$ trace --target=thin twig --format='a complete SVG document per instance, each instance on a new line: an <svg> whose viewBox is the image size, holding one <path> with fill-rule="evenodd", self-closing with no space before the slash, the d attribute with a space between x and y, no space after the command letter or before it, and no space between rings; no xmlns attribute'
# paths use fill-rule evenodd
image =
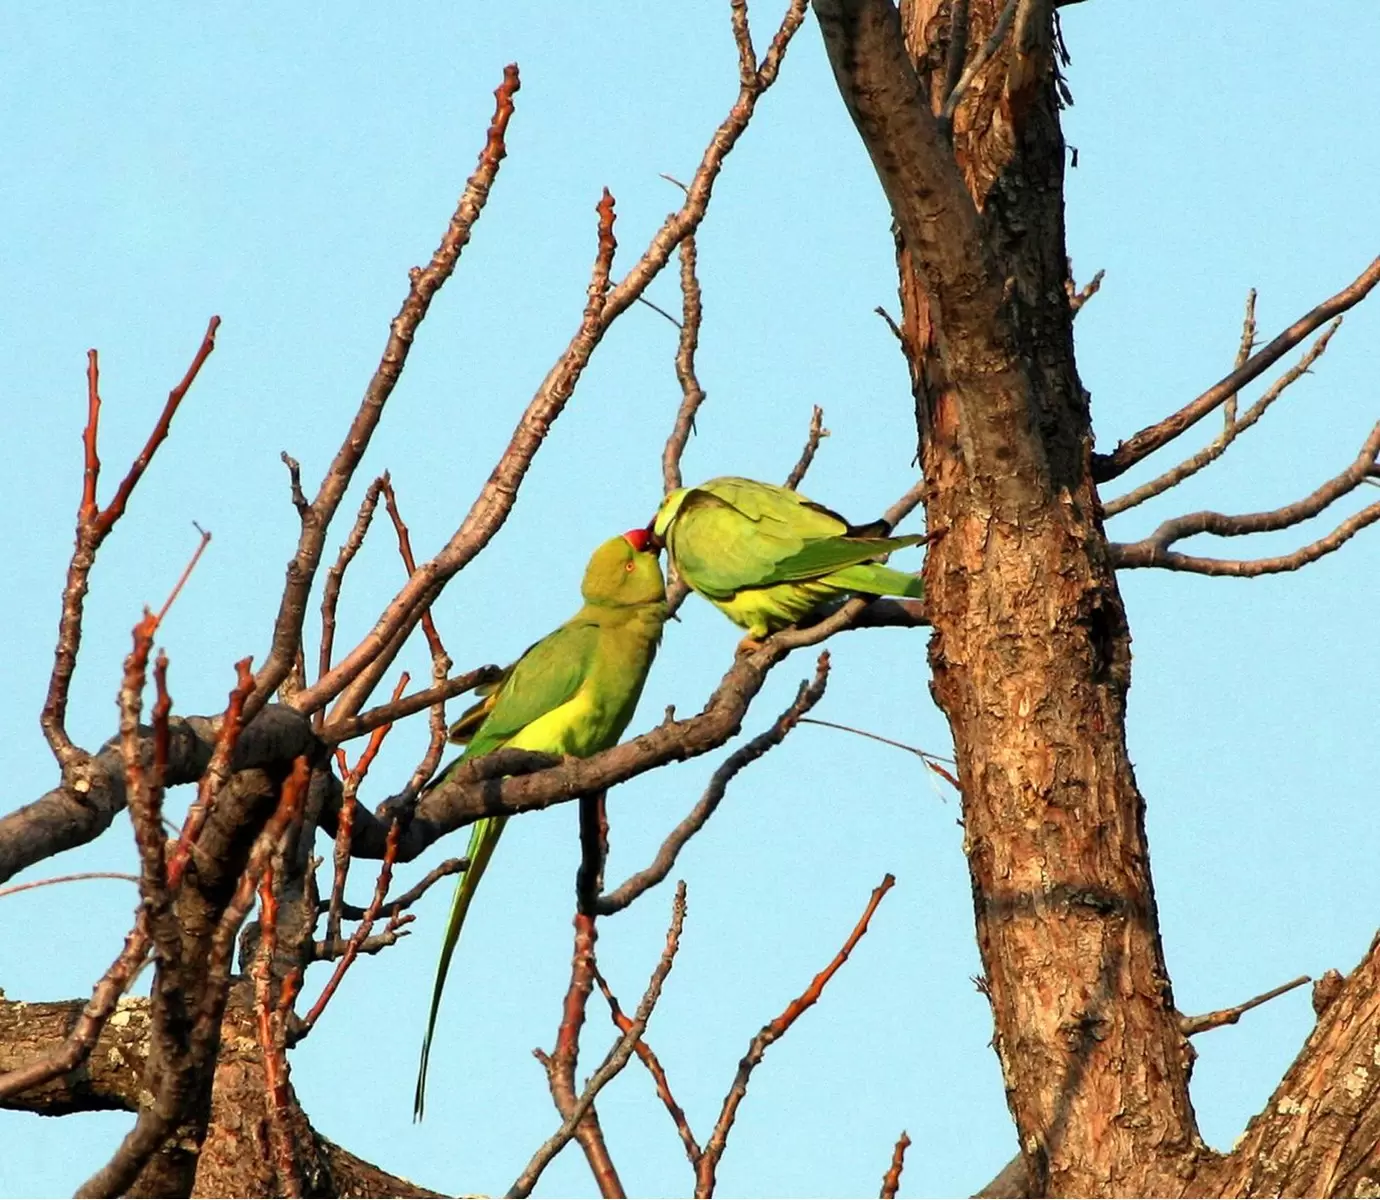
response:
<svg viewBox="0 0 1380 1200"><path fill-rule="evenodd" d="M884 1176L879 1194L880 1200L894 1200L899 1190L901 1176L904 1166L905 1154L911 1143L908 1133L903 1130L895 1144L890 1165Z"/></svg>
<svg viewBox="0 0 1380 1200"><path fill-rule="evenodd" d="M798 488L811 464L823 438L830 436L830 431L823 427L823 409L815 404L807 434L807 439L797 462L788 475L784 486L793 490Z"/></svg>
<svg viewBox="0 0 1380 1200"><path fill-rule="evenodd" d="M767 1048L781 1037L807 1009L817 1002L824 988L846 961L858 942L865 934L872 916L884 896L896 882L889 872L872 894L864 912L839 952L827 967L816 976L807 989L778 1016L762 1028L752 1040L739 1066L732 1085L724 1101L719 1118L701 1157L696 1173L696 1197L712 1197L715 1187L717 1166L723 1154L738 1108L745 1097L750 1076L765 1054Z"/></svg>
<svg viewBox="0 0 1380 1200"><path fill-rule="evenodd" d="M730 782L740 771L778 745L823 696L827 684L830 662L829 652L819 654L814 679L802 682L792 703L769 728L736 750L715 770L705 791L690 812L666 837L651 864L632 875L615 889L599 897L594 910L601 915L611 915L626 908L640 896L666 878L685 844L705 825L720 803Z"/></svg>
<svg viewBox="0 0 1380 1200"><path fill-rule="evenodd" d="M288 1067L280 1022L276 1018L279 1011L271 996L277 941L278 904L274 891L274 873L271 861L265 868L258 887L260 903L260 940L252 970L256 1024L265 1073L265 1097L272 1162L281 1194L290 1197L301 1197L302 1185L290 1129L290 1104L287 1086Z"/></svg>
<svg viewBox="0 0 1380 1200"><path fill-rule="evenodd" d="M444 861L430 871L415 885L395 900L385 905L379 914L392 918L406 911L438 881L467 869L469 865L469 858L453 858ZM342 916L352 920L362 920L368 909L348 904L342 904ZM326 911L329 903L322 901L321 911Z"/></svg>
<svg viewBox="0 0 1380 1200"><path fill-rule="evenodd" d="M81 642L84 604L97 551L124 512L131 494L169 431L173 416L213 349L220 318L214 315L182 380L171 391L155 426L106 509L99 510L96 493L99 475L98 430L101 401L99 390L99 361L96 349L88 351L88 415L83 434L83 484L77 519L76 540L61 598L61 613L52 674L39 720L45 736L64 775L86 757L71 741L65 727L67 700Z"/></svg>
<svg viewBox="0 0 1380 1200"><path fill-rule="evenodd" d="M321 607L321 636L318 660L318 680L330 671L336 625L336 612L344 574L361 547L372 521L380 493L388 478L386 473L372 480L363 497L350 533L340 549L335 563L327 572ZM319 726L324 722L324 710L315 714L314 725Z"/></svg>
<svg viewBox="0 0 1380 1200"><path fill-rule="evenodd" d="M684 204L667 218L631 270L607 292L593 322L589 319L592 303L570 343L546 376L517 425L508 446L461 525L444 548L395 597L363 640L323 678L293 701L301 711L312 712L339 695L379 656L391 659L425 610L450 580L484 548L510 512L522 482L551 425L563 411L582 372L613 322L642 295L684 239L694 234L703 219L724 160L749 124L757 103L776 79L788 45L803 22L807 0L793 0L751 84L744 82L727 117L716 130L689 185ZM286 629L283 637L294 643L301 627ZM606 249L601 243L592 287Z"/></svg>
<svg viewBox="0 0 1380 1200"><path fill-rule="evenodd" d="M357 804L357 793L392 726L388 724L375 729L353 769L344 770L341 805L333 851L334 875L328 910L326 941L332 942L339 938L344 891L351 860L351 837ZM405 671L394 688L393 701L398 700L409 678ZM337 749L337 756L344 764L344 751ZM373 917L366 912L365 920L372 924Z"/></svg>
<svg viewBox="0 0 1380 1200"><path fill-rule="evenodd" d="M304 520L296 552L290 564L268 654L246 708L250 720L269 699L290 669L301 641L307 601L322 555L329 526L382 417L384 408L402 373L417 332L437 292L451 276L481 214L506 153L505 137L520 82L517 64L509 64L495 93L495 112L475 170L469 177L444 235L426 267L411 270L409 291L390 327L388 341L347 434L326 473L311 507L312 520ZM340 676L331 671L311 688L305 689L295 701L302 711L315 712L325 704L323 697L338 694ZM356 660L355 673L363 665Z"/></svg>
<svg viewBox="0 0 1380 1200"><path fill-rule="evenodd" d="M495 665L485 665L448 680L443 684L423 690L365 711L359 715L328 724L319 731L320 740L329 745L336 745L370 733L380 726L390 724L443 701L498 680L503 670Z"/></svg>
<svg viewBox="0 0 1380 1200"><path fill-rule="evenodd" d="M1238 435L1253 426L1286 389L1300 378L1325 351L1329 342L1340 326L1343 318L1338 316L1309 348L1296 364L1277 379L1238 421L1236 417L1237 395L1233 394L1225 403L1225 427L1211 443L1170 470L1104 505L1104 515L1110 518L1168 490L1219 458ZM1252 291L1251 298L1252 313L1247 317L1243 333L1243 348L1254 331L1253 307L1254 295Z"/></svg>
<svg viewBox="0 0 1380 1200"><path fill-rule="evenodd" d="M1312 981L1311 976L1303 975L1235 1006L1194 1017L1180 1016L1180 1031L1187 1037L1219 1027L1236 1023L1243 1014Z"/></svg>
<svg viewBox="0 0 1380 1200"><path fill-rule="evenodd" d="M702 1151L690 1128L684 1111L673 1096L664 1070L658 1058L644 1039L639 1038L633 1048L651 1075L658 1095L675 1125L684 1146L692 1168L697 1164ZM595 981L610 1008L611 1021L624 1035L631 1030L633 1022L624 1012L604 977L596 968Z"/></svg>
<svg viewBox="0 0 1380 1200"><path fill-rule="evenodd" d="M594 987L597 897L601 889L608 848L608 826L605 793L601 791L583 796L578 800L581 855L575 883L577 907L570 982L562 1007L562 1014L553 1053L541 1056L554 1104L562 1117L569 1120L578 1102L575 1081L581 1031L585 1022L588 998ZM591 1105L573 1126L574 1135L581 1145L602 1197L620 1197L626 1194L609 1152L595 1111Z"/></svg>
<svg viewBox="0 0 1380 1200"><path fill-rule="evenodd" d="M678 884L664 950L629 1027L611 1049L601 1065L590 1077L584 1089L556 1133L539 1148L507 1193L508 1197L528 1197L545 1168L571 1139L602 1088L625 1067L645 1031L677 952L686 912L686 890L683 882Z"/></svg>
<svg viewBox="0 0 1380 1200"><path fill-rule="evenodd" d="M695 430L695 417L705 398L705 394L698 380L695 363L702 318L702 298L696 270L697 250L695 238L689 235L682 242L679 250L682 303L682 319L678 324L680 332L674 366L683 395L672 430L662 454L663 487L666 494L682 486L681 460L690 436Z"/></svg>
<svg viewBox="0 0 1380 1200"><path fill-rule="evenodd" d="M389 830L388 847L382 860L373 899L363 918L352 934L345 952L341 956L330 979L295 1035L294 1042L307 1036L321 1016L344 976L356 958L362 945L369 935L381 909L388 889L397 852L399 825L395 820Z"/></svg>
<svg viewBox="0 0 1380 1200"><path fill-rule="evenodd" d="M97 871L75 873L12 885L0 889L0 898L33 889L52 885L78 881L95 880L118 880L138 884L140 877L126 873Z"/></svg>
<svg viewBox="0 0 1380 1200"><path fill-rule="evenodd" d="M1358 531L1380 518L1380 502L1356 513L1339 524L1330 534L1288 555L1251 560L1227 560L1198 557L1174 552L1169 548L1178 540L1204 533L1227 537L1287 529L1319 514L1332 503L1361 485L1375 468L1380 449L1380 423L1376 424L1352 465L1301 500L1274 510L1234 516L1206 510L1167 520L1145 539L1130 544L1114 543L1110 546L1113 564L1119 568L1156 567L1213 575L1232 575L1246 577L1297 569L1338 548Z"/></svg>
<svg viewBox="0 0 1380 1200"><path fill-rule="evenodd" d="M197 796L189 809L174 849L168 860L167 872L169 887L177 887L192 849L204 826L217 796L229 777L230 765L244 722L244 706L253 686L253 676L250 670L252 660L247 657L236 663L237 681L231 692L211 759L199 782Z"/></svg>
<svg viewBox="0 0 1380 1200"><path fill-rule="evenodd" d="M1093 475L1098 483L1115 478L1174 439L1265 371L1290 350L1331 319L1353 307L1365 298L1380 279L1380 257L1376 257L1355 281L1296 321L1253 355L1242 365L1174 414L1140 431L1118 445L1113 454L1093 456Z"/></svg>

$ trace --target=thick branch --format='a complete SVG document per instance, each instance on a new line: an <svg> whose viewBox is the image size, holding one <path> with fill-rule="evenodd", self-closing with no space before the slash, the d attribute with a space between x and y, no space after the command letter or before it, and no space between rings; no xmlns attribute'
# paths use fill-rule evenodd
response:
<svg viewBox="0 0 1380 1200"><path fill-rule="evenodd" d="M124 764L118 740L112 740L96 755L71 769L68 781L33 802L0 818L0 882L47 857L89 842L106 830L126 803ZM316 743L307 719L292 709L270 705L241 733L231 765L234 771L291 762L297 755L314 753ZM197 782L207 770L218 738L218 717L169 717L168 761L165 782L168 786ZM146 761L152 763L153 744L152 729L140 726L140 749Z"/></svg>

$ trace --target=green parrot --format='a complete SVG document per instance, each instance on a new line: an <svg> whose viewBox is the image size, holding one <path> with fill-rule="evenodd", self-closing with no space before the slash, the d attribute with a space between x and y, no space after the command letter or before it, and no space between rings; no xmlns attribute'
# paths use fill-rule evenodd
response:
<svg viewBox="0 0 1380 1200"><path fill-rule="evenodd" d="M468 744L465 752L438 777L438 783L460 764L503 747L584 758L616 744L633 715L660 640L666 616L665 588L657 552L646 529L637 529L604 542L591 556L581 587L584 604L572 618L529 648L450 729L450 740ZM416 1087L414 1117L422 1118L428 1060L441 997L452 955L475 892L503 831L505 816L484 817L474 823L467 855L469 862L456 887L438 965Z"/></svg>
<svg viewBox="0 0 1380 1200"><path fill-rule="evenodd" d="M924 540L922 534L891 538L885 520L854 527L838 514L787 488L739 477L720 477L697 486L669 492L649 527L656 544L664 545L679 577L749 633L743 647L749 647L771 633L820 612L834 601L855 593L922 598L922 580L872 561L877 557Z"/></svg>

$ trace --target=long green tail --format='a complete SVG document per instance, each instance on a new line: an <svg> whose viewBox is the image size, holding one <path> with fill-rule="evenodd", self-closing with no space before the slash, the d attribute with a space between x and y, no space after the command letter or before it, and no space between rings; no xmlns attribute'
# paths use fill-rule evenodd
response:
<svg viewBox="0 0 1380 1200"><path fill-rule="evenodd" d="M821 580L844 589L874 595L900 596L918 599L923 598L923 586L921 578L878 564L867 563L855 565L832 572Z"/></svg>
<svg viewBox="0 0 1380 1200"><path fill-rule="evenodd" d="M494 852L507 819L503 816L482 818L474 823L467 854L469 864L456 886L436 976L428 1021L423 1043L414 1100L414 1120L420 1120L424 1114L424 1093L430 1051L442 993L453 953L474 894Z"/></svg>

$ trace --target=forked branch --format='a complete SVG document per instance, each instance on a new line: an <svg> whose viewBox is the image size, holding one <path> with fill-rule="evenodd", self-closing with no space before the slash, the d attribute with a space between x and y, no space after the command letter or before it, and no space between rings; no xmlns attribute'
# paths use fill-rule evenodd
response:
<svg viewBox="0 0 1380 1200"><path fill-rule="evenodd" d="M1142 430L1123 442L1110 455L1093 455L1093 473L1095 481L1102 482L1115 478L1177 437L1203 417L1233 396L1321 326L1362 301L1380 280L1379 256L1351 284L1301 317L1224 378L1174 414Z"/></svg>
<svg viewBox="0 0 1380 1200"><path fill-rule="evenodd" d="M1376 425L1352 465L1303 499L1275 510L1239 515L1228 515L1212 511L1195 512L1163 522L1149 537L1131 544L1113 543L1109 548L1116 568L1155 567L1213 575L1248 577L1295 570L1337 549L1361 529L1380 519L1380 501L1349 516L1328 534L1290 554L1250 560L1227 560L1182 554L1170 548L1181 539L1204 533L1227 537L1282 530L1312 518L1372 477L1380 449L1380 423Z"/></svg>

